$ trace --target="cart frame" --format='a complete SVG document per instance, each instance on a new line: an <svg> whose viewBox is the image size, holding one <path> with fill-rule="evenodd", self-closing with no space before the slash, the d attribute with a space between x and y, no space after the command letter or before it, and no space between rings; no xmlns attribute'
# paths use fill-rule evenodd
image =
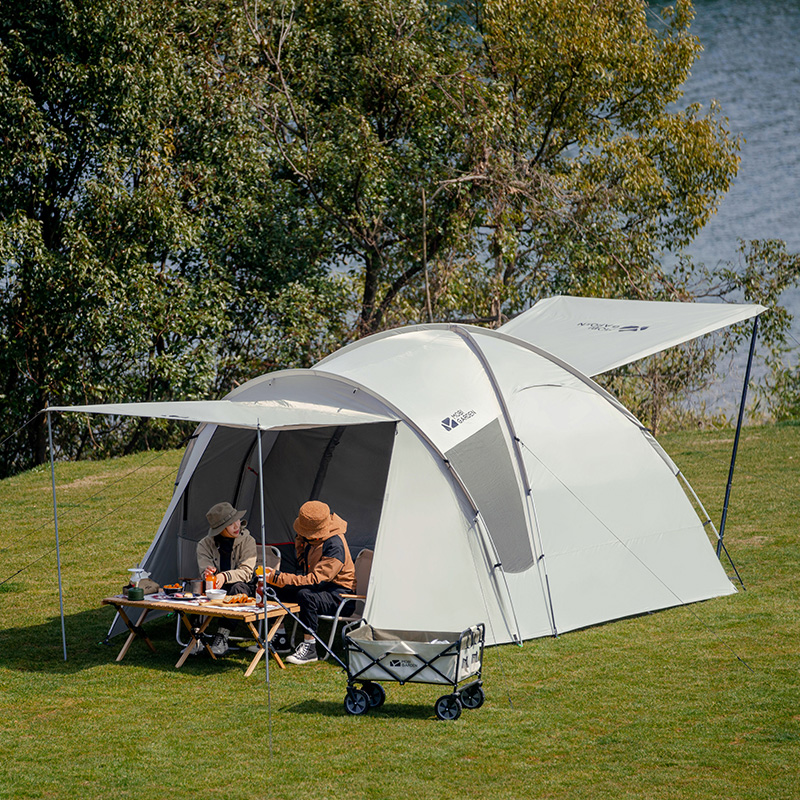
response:
<svg viewBox="0 0 800 800"><path fill-rule="evenodd" d="M354 630L366 627L375 630L365 619L352 621L342 629L342 640L347 666L348 685L344 705L348 714L359 715L384 703L386 694L379 682L392 681L403 685L409 682L416 682L450 686L453 692L439 698L433 707L438 718L452 721L459 717L463 708L474 709L483 705L485 695L482 686L482 668L485 643L485 624L479 623L464 630L453 639L446 639L438 650L439 641L416 641L407 639L378 639L374 643L386 645L377 656L371 653L349 634ZM424 645L429 650L433 644L435 652L427 655L414 649L414 644ZM458 683L469 681L459 689Z"/></svg>

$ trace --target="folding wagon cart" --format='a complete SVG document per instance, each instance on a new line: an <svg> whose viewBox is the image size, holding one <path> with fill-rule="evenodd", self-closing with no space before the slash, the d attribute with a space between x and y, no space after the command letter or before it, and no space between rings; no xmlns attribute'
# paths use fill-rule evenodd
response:
<svg viewBox="0 0 800 800"><path fill-rule="evenodd" d="M348 624L341 632L347 665L348 685L344 703L345 711L357 716L384 703L387 694L380 682L393 680L401 685L412 682L449 685L453 691L438 698L434 706L436 716L443 720L455 720L460 716L462 708L477 709L483 704L485 696L482 686L481 673L486 627L481 622L459 633L382 630L373 627L364 619ZM458 684L469 681L459 689Z"/></svg>

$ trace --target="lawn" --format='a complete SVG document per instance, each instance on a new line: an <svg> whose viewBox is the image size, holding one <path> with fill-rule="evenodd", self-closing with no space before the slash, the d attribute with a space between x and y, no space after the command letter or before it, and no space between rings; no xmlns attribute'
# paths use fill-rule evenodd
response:
<svg viewBox="0 0 800 800"><path fill-rule="evenodd" d="M277 670L242 677L247 655L233 655L216 664L201 656L176 671L175 619L162 619L151 626L156 655L137 642L123 663L114 662L121 640L102 644L113 613L98 600L118 591L148 546L168 500L180 453L147 453L116 460L56 465L68 657L63 660L58 602L49 469L38 469L0 483L0 798L304 798L553 798L793 800L800 796L800 552L796 511L800 494L800 426L746 428L741 444L725 540L747 588L736 595L485 652L486 705L450 723L435 719L432 708L441 686L387 684L387 704L363 717L348 717L342 707L346 679L332 662ZM719 521L733 436L729 431L672 434L659 439L687 476L713 518Z"/></svg>

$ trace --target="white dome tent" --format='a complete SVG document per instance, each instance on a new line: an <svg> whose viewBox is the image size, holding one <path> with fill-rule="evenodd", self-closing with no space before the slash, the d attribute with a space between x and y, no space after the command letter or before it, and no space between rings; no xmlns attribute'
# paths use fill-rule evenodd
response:
<svg viewBox="0 0 800 800"><path fill-rule="evenodd" d="M292 522L303 501L320 498L348 522L348 539L354 556L365 546L375 551L364 616L377 628L411 630L460 630L484 621L488 643L504 643L560 633L619 618L735 592L684 489L678 468L639 421L588 377L762 312L762 306L660 303L552 297L496 331L464 325L418 325L377 334L341 349L310 369L281 371L251 380L220 401L63 407L50 410L191 419L201 423L183 458L173 498L141 566L162 584L195 574L195 544L206 532L205 510L222 499L248 511L250 532L291 556Z"/></svg>

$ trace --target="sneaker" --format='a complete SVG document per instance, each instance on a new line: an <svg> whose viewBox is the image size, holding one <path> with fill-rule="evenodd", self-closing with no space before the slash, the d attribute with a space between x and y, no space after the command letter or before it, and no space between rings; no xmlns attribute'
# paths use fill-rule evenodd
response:
<svg viewBox="0 0 800 800"><path fill-rule="evenodd" d="M275 635L271 643L277 653L282 654L291 652L291 647L288 635L285 631L279 631Z"/></svg>
<svg viewBox="0 0 800 800"><path fill-rule="evenodd" d="M230 630L221 626L217 631L213 638L210 648L211 651L214 656L224 656L228 651L228 638L230 634Z"/></svg>
<svg viewBox="0 0 800 800"><path fill-rule="evenodd" d="M190 656L197 656L204 652L205 648L202 641L197 641L194 645L190 651Z"/></svg>
<svg viewBox="0 0 800 800"><path fill-rule="evenodd" d="M315 641L303 641L298 646L294 653L285 659L287 663L299 665L306 664L318 661Z"/></svg>

